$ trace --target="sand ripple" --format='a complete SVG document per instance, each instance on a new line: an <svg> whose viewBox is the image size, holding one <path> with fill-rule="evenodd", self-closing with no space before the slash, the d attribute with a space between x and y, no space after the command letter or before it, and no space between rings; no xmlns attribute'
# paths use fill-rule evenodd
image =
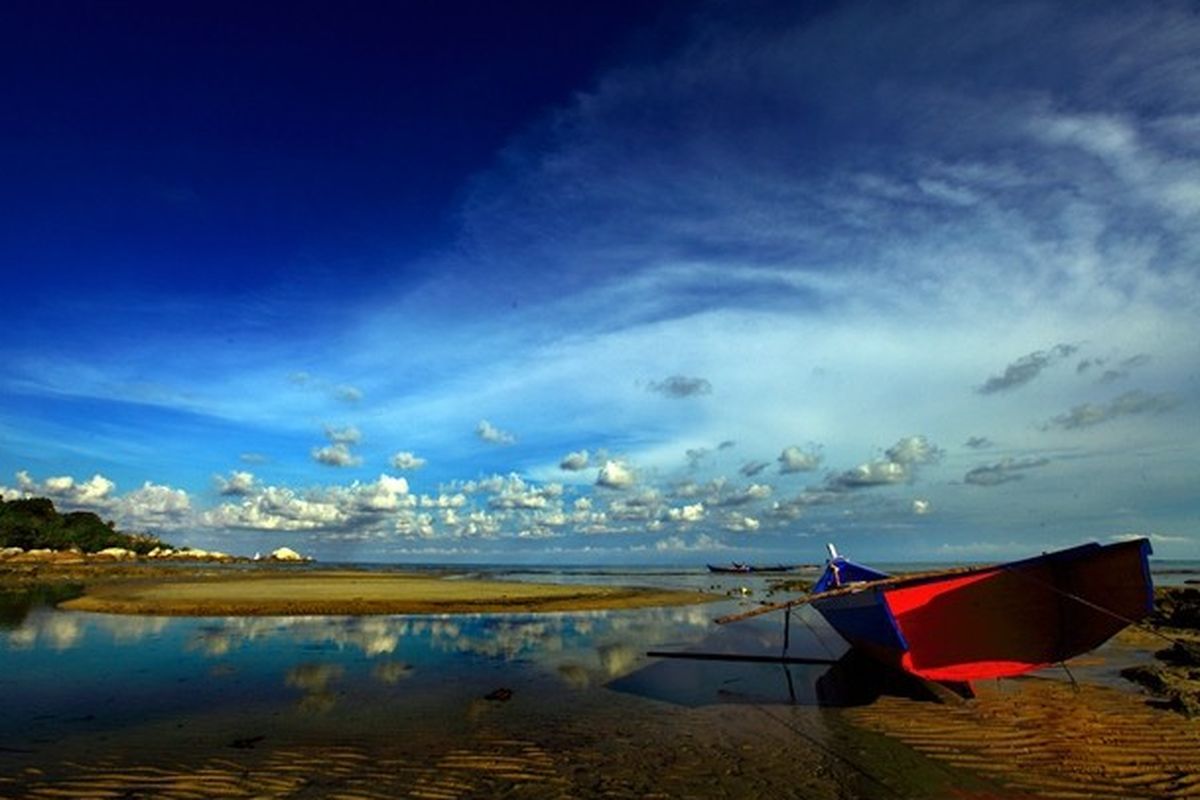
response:
<svg viewBox="0 0 1200 800"><path fill-rule="evenodd" d="M1185 718L1146 706L1139 697L1103 687L1083 685L1077 688L1055 681L1032 679L979 685L977 699L957 707L917 703L897 698L885 698L870 706L847 712L853 722L900 739L923 754L984 774L1017 791L1053 798L1200 798L1200 727Z"/></svg>
<svg viewBox="0 0 1200 800"><path fill-rule="evenodd" d="M449 800L472 797L561 797L566 780L559 775L554 761L546 751L534 743L512 739L477 742L470 748L446 751L439 759L422 761L397 758L378 758L357 747L291 747L272 751L263 757L245 756L243 760L212 758L197 766L156 767L122 764L111 758L94 764L64 763L64 774L49 776L36 769L0 782L0 797L54 800L61 798L152 798L164 800L202 800L206 798L329 798L333 800L380 800L403 797Z"/></svg>

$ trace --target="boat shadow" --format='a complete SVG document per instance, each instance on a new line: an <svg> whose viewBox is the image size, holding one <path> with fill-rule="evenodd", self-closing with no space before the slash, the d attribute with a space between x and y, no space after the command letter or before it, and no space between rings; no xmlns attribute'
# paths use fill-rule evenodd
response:
<svg viewBox="0 0 1200 800"><path fill-rule="evenodd" d="M657 660L634 672L609 682L607 687L616 691L685 706L696 707L719 703L748 704L775 704L821 707L848 707L868 705L885 696L894 696L922 702L954 702L962 699L961 687L950 688L925 681L896 669L885 666L852 648L833 663L744 662L733 660L692 660L685 656Z"/></svg>

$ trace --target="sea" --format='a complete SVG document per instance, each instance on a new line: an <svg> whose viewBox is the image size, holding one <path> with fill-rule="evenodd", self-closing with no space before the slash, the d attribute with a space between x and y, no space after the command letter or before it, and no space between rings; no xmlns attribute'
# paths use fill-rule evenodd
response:
<svg viewBox="0 0 1200 800"><path fill-rule="evenodd" d="M902 685L867 664L845 662L846 644L811 610L763 616L732 625L716 625L714 618L796 596L779 581L814 579L816 567L785 574L715 574L702 567L642 567L433 565L418 567L454 577L699 589L723 598L709 604L616 611L528 614L177 618L96 614L56 609L53 592L0 593L0 797L45 797L698 797L920 797L936 788L983 797L991 790L979 776L946 767L912 773L911 752L855 730L839 713L891 694L921 699L922 688ZM1119 668L1146 659L1146 654L1114 646L1074 671L1047 670L1047 680L1089 680L1120 687ZM686 652L788 656L797 662L785 665L673 659L654 654ZM1154 561L1152 570L1156 585L1177 585L1200 578L1200 561ZM896 564L890 571L921 571L945 564Z"/></svg>

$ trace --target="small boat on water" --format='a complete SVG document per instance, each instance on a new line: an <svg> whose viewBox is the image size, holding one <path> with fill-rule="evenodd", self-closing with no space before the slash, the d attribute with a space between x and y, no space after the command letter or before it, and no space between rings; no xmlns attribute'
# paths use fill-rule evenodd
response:
<svg viewBox="0 0 1200 800"><path fill-rule="evenodd" d="M928 680L951 683L1014 676L1055 664L1092 650L1129 625L1141 620L1153 610L1153 590L1147 561L1152 549L1147 538L1106 545L1091 543L1014 562L895 577L845 559L830 545L830 559L812 594L799 600L768 606L717 620L726 622L810 603L847 642L872 658Z"/></svg>
<svg viewBox="0 0 1200 800"><path fill-rule="evenodd" d="M780 564L776 565L751 565L739 562L731 562L731 565L716 565L708 564L707 567L711 573L777 573L788 572L794 570L794 566Z"/></svg>

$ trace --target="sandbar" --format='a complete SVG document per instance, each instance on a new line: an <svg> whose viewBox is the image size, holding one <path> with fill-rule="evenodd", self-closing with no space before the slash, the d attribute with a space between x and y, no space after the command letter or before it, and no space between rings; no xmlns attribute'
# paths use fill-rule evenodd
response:
<svg viewBox="0 0 1200 800"><path fill-rule="evenodd" d="M174 616L267 616L539 612L560 612L693 604L721 598L700 592L609 586L543 584L394 573L379 574L348 571L174 577L165 579L114 581L87 585L82 596L60 603L60 608L105 613Z"/></svg>

